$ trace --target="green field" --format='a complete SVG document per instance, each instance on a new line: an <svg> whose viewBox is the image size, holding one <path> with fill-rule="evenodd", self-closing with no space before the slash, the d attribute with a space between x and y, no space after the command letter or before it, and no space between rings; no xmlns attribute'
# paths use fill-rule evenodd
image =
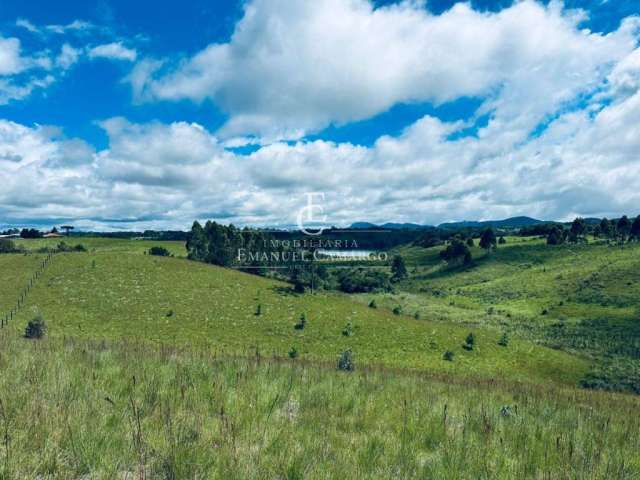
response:
<svg viewBox="0 0 640 480"><path fill-rule="evenodd" d="M439 259L440 246L428 249L410 246L397 249L407 262L409 278L394 284L394 292L352 295L335 292L295 293L291 284L185 259L184 243L78 237L67 240L68 245L83 244L87 252L56 253L10 326L0 331L0 438L11 439L0 443L0 479L29 478L461 478L640 478L639 396L578 388L581 384L601 388L637 391L640 368L640 245L613 246L602 243L549 247L540 240L513 238L489 255L475 247L473 266L450 268ZM28 254L0 254L0 306L9 309L43 257L38 250L55 247L60 240L20 240ZM21 338L26 323L40 313L48 324L47 338L36 342ZM337 357L348 348L354 353L355 373L336 372ZM155 244L169 249L174 257L149 256L146 251ZM473 350L462 346L469 332L476 336ZM307 325L302 330L294 328L304 313ZM508 333L508 346L497 344L503 333ZM453 352L453 362L442 358L445 351ZM353 335L342 334L350 323Z"/></svg>
<svg viewBox="0 0 640 480"><path fill-rule="evenodd" d="M210 352L192 348L173 349L134 342L112 344L48 338L37 342L20 339L6 331L0 333L0 433L10 439L0 450L0 479L170 479L335 478L532 479L553 478L598 479L631 479L640 477L639 397L576 389L525 385L504 387L495 383L442 381L387 371L346 373L294 361L281 361L266 357L246 359L213 356Z"/></svg>
<svg viewBox="0 0 640 480"><path fill-rule="evenodd" d="M591 239L590 244L547 246L543 240L508 237L507 243L488 255L477 247L473 248L474 264L469 267L449 267L438 257L442 247L424 248L410 246L401 248L394 252L404 256L408 265L409 277L395 286L395 292L357 295L358 300L366 305L374 298L378 305L388 309L400 307L403 312L449 325L454 324L505 331L536 343L588 358L592 361L597 377L607 378L603 387L627 389L640 393L640 244L632 243L621 246Z"/></svg>
<svg viewBox="0 0 640 480"><path fill-rule="evenodd" d="M15 306L18 296L25 286L44 258L44 255L37 255L33 254L29 255L19 254L2 254L0 257L0 277L2 280L2 285L0 289L0 315L3 315L8 311Z"/></svg>
<svg viewBox="0 0 640 480"><path fill-rule="evenodd" d="M137 339L186 345L202 345L229 353L245 355L257 351L285 358L294 347L303 359L334 362L340 353L351 347L359 364L408 368L470 377L501 378L511 381L544 383L549 382L576 385L589 368L584 359L514 338L507 348L497 345L501 333L488 329L465 327L395 315L384 309L371 309L340 293L294 294L288 284L248 274L178 258L152 257L144 254L137 241L107 241L104 248L96 242L88 245L89 253L58 253L44 275L29 295L27 303L11 326L17 334L38 311L48 322L50 336L70 336L94 339ZM476 334L476 348L469 353L461 347L469 332ZM295 330L294 326L303 313L308 321L305 330ZM443 360L443 353L449 349L456 354L453 362ZM350 321L355 335L347 337L341 333Z"/></svg>

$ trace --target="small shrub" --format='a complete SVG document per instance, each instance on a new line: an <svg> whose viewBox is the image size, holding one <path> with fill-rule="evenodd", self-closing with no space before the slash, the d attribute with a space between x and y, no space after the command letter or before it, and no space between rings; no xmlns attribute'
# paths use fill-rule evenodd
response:
<svg viewBox="0 0 640 480"><path fill-rule="evenodd" d="M294 359L298 357L300 355L295 347L292 347L290 351L288 353L289 358Z"/></svg>
<svg viewBox="0 0 640 480"><path fill-rule="evenodd" d="M543 309L541 313L541 315L546 315L548 314L548 310L547 309Z"/></svg>
<svg viewBox="0 0 640 480"><path fill-rule="evenodd" d="M256 308L255 316L260 316L262 312L261 304L258 304Z"/></svg>
<svg viewBox="0 0 640 480"><path fill-rule="evenodd" d="M166 317L172 317L174 316L174 312L173 310L169 310L166 315Z"/></svg>
<svg viewBox="0 0 640 480"><path fill-rule="evenodd" d="M397 306L393 308L392 312L396 315L400 315L402 313L402 309L401 306Z"/></svg>
<svg viewBox="0 0 640 480"><path fill-rule="evenodd" d="M506 333L503 333L498 342L498 345L505 347L508 346L509 339Z"/></svg>
<svg viewBox="0 0 640 480"><path fill-rule="evenodd" d="M470 351L472 351L474 347L475 342L475 338L473 334L474 333L468 333L470 334L466 337L465 342L462 346L465 350Z"/></svg>
<svg viewBox="0 0 640 480"><path fill-rule="evenodd" d="M150 255L167 257L171 255L169 251L165 248L160 246L154 246L149 249L148 254Z"/></svg>
<svg viewBox="0 0 640 480"><path fill-rule="evenodd" d="M419 312L415 312L414 315L414 319L419 320L420 320L421 317Z"/></svg>
<svg viewBox="0 0 640 480"><path fill-rule="evenodd" d="M337 369L342 371L346 371L350 372L354 370L354 366L353 355L351 349L348 349L340 354L337 365Z"/></svg>
<svg viewBox="0 0 640 480"><path fill-rule="evenodd" d="M300 294L304 294L305 292L305 286L303 282L298 279L297 278L294 282L294 292Z"/></svg>
<svg viewBox="0 0 640 480"><path fill-rule="evenodd" d="M2 238L4 239L0 239L0 253L13 253L18 251L15 244L12 240L6 239Z"/></svg>
<svg viewBox="0 0 640 480"><path fill-rule="evenodd" d="M74 246L73 249L76 252L87 252L87 248L82 244L78 244Z"/></svg>
<svg viewBox="0 0 640 480"><path fill-rule="evenodd" d="M29 321L27 326L25 330L24 337L30 339L39 339L45 336L46 330L46 324L41 314L37 314L33 319Z"/></svg>
<svg viewBox="0 0 640 480"><path fill-rule="evenodd" d="M453 361L455 353L447 349L443 355L443 359L447 361Z"/></svg>
<svg viewBox="0 0 640 480"><path fill-rule="evenodd" d="M351 322L348 322L342 332L342 335L348 337L349 337L353 336L354 332L354 330L353 326Z"/></svg>
<svg viewBox="0 0 640 480"><path fill-rule="evenodd" d="M369 304L369 308L376 309L377 307L377 303L376 305L375 299L372 299Z"/></svg>
<svg viewBox="0 0 640 480"><path fill-rule="evenodd" d="M306 326L306 319L305 314L302 314L298 323L294 325L294 329L297 330L303 330Z"/></svg>

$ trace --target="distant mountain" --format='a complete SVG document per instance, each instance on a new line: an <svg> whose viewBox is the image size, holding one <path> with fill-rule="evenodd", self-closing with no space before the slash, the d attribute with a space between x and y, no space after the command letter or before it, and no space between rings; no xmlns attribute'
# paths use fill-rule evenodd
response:
<svg viewBox="0 0 640 480"><path fill-rule="evenodd" d="M470 221L452 222L440 224L438 227L447 229L470 228L486 227L503 228L515 228L539 224L548 222L524 216L520 216L516 217L513 217L501 220L481 221Z"/></svg>
<svg viewBox="0 0 640 480"><path fill-rule="evenodd" d="M498 228L517 228L550 222L537 219L525 216L519 216L501 220L479 221L466 221L442 223L437 228L450 229L491 227ZM421 225L413 223L399 223L389 222L379 225L368 222L356 222L350 225L350 229L371 229L382 228L392 230L428 230L436 227L428 225Z"/></svg>
<svg viewBox="0 0 640 480"><path fill-rule="evenodd" d="M381 225L377 225L372 223L366 222L356 222L350 225L350 229L377 229L400 230L423 230L435 228L432 226L426 225L422 225L411 223L398 223L388 222Z"/></svg>

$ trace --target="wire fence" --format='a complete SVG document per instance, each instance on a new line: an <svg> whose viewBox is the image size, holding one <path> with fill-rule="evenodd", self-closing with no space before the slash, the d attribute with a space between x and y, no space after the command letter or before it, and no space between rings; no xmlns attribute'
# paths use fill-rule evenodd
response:
<svg viewBox="0 0 640 480"><path fill-rule="evenodd" d="M14 307L8 312L0 317L0 328L3 328L9 324L14 318L25 304L27 297L31 290L35 285L37 281L43 274L48 265L50 264L54 256L55 252L49 252L40 264L21 292Z"/></svg>

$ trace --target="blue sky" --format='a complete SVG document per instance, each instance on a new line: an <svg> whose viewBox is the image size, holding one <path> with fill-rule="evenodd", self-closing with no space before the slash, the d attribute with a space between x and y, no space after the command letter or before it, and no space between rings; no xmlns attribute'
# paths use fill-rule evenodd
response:
<svg viewBox="0 0 640 480"><path fill-rule="evenodd" d="M215 215L242 224L288 224L307 191L325 191L330 220L339 225L358 220L436 222L527 215L564 220L574 215L636 214L639 186L623 180L637 173L635 109L640 81L639 26L640 4L633 0L535 1L477 0L467 4L446 0L396 2L359 0L209 2L103 1L64 2L51 9L51 1L3 2L0 15L0 181L7 186L0 194L0 226L20 223L53 224L65 219L85 228L185 228L194 219ZM599 137L612 143L608 151L599 151L590 143ZM617 124L616 140L606 133Z"/></svg>

